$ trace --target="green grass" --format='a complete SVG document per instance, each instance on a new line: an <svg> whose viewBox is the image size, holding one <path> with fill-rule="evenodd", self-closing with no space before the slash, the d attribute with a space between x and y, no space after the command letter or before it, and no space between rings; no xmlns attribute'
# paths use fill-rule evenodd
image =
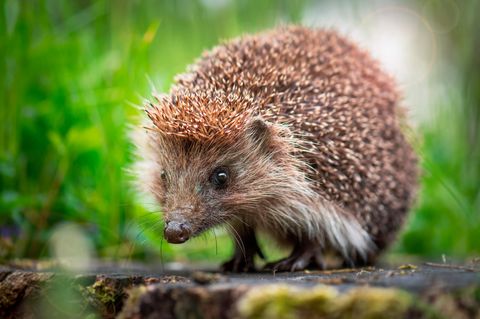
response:
<svg viewBox="0 0 480 319"><path fill-rule="evenodd" d="M306 1L249 1L227 2L224 7L210 8L198 1L23 1L7 0L0 4L0 162L0 258L49 256L48 242L58 225L66 221L78 224L92 242L98 255L113 258L157 258L162 254L165 259L222 259L230 252L232 244L221 230L209 235L182 246L172 247L162 242L158 208L141 204L130 184L126 169L132 160L132 148L128 139L129 126L137 124L140 112L133 105L141 104L143 97L148 97L153 84L158 91L167 91L174 77L205 50L226 38L271 27L281 22L299 22ZM450 45L462 49L452 51L454 66L460 69L463 77L458 87L452 87L449 96L430 123L421 127L425 173L422 195L417 210L395 251L405 253L437 256L442 253L461 256L480 252L480 154L479 148L480 62L474 53L479 44L472 13L480 10L474 2L461 10L466 14L449 36Z"/></svg>

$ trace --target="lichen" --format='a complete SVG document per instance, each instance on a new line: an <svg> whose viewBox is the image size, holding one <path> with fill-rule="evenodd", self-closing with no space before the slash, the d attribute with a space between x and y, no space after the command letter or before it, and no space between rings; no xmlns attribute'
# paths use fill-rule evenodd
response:
<svg viewBox="0 0 480 319"><path fill-rule="evenodd" d="M276 318L283 319L306 318L334 318L338 319L347 318L371 319L378 318L402 318L412 303L412 298L408 293L395 289L364 287L352 289L346 293L341 294L333 287L319 285L308 289L289 286L282 284L257 287L248 292L240 301L238 305L239 313L246 318Z"/></svg>
<svg viewBox="0 0 480 319"><path fill-rule="evenodd" d="M205 285L214 283L226 280L227 279L223 276L217 273L211 273L199 271L198 271L191 273L191 277L194 282L199 284L201 285Z"/></svg>
<svg viewBox="0 0 480 319"><path fill-rule="evenodd" d="M0 317L3 317L5 312L19 304L22 300L38 294L44 284L55 276L51 273L34 273L19 271L14 272L7 272L1 277L4 277L0 284Z"/></svg>
<svg viewBox="0 0 480 319"><path fill-rule="evenodd" d="M410 264L403 264L398 267L398 269L403 270L416 270L418 267L416 265Z"/></svg>

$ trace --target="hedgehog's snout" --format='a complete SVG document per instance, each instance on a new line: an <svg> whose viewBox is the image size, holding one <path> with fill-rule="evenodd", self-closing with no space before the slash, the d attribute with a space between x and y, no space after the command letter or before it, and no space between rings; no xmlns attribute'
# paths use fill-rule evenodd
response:
<svg viewBox="0 0 480 319"><path fill-rule="evenodd" d="M164 231L164 235L166 239L169 243L178 244L186 242L190 237L192 233L192 229L190 225L183 221L170 221L166 223Z"/></svg>

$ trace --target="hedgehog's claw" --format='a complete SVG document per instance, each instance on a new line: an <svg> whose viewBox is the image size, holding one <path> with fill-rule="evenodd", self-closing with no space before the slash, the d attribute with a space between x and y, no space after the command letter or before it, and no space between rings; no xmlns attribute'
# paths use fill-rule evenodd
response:
<svg viewBox="0 0 480 319"><path fill-rule="evenodd" d="M256 271L254 261L254 255L248 254L250 255L243 255L242 253L238 253L236 252L232 258L228 261L222 264L221 269L224 272L254 272Z"/></svg>
<svg viewBox="0 0 480 319"><path fill-rule="evenodd" d="M322 270L326 268L323 261L323 256L321 248L317 247L313 245L296 245L293 251L289 257L280 260L276 262L269 263L265 265L264 269L273 271L274 273L278 271L299 271L304 270L308 268L313 269L318 269Z"/></svg>
<svg viewBox="0 0 480 319"><path fill-rule="evenodd" d="M255 234L253 230L247 230L242 233L243 236L241 238L242 248L238 245L236 246L234 255L230 260L222 264L221 269L224 272L256 272L255 264L254 260L256 255L257 255L263 259L265 259L264 255L260 248L256 239Z"/></svg>

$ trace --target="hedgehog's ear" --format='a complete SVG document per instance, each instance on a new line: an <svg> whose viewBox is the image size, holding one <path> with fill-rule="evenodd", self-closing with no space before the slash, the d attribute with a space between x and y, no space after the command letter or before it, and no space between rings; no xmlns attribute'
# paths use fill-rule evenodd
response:
<svg viewBox="0 0 480 319"><path fill-rule="evenodd" d="M247 134L255 145L259 145L263 150L268 150L271 143L272 136L271 127L263 119L259 118L255 118L248 124Z"/></svg>

